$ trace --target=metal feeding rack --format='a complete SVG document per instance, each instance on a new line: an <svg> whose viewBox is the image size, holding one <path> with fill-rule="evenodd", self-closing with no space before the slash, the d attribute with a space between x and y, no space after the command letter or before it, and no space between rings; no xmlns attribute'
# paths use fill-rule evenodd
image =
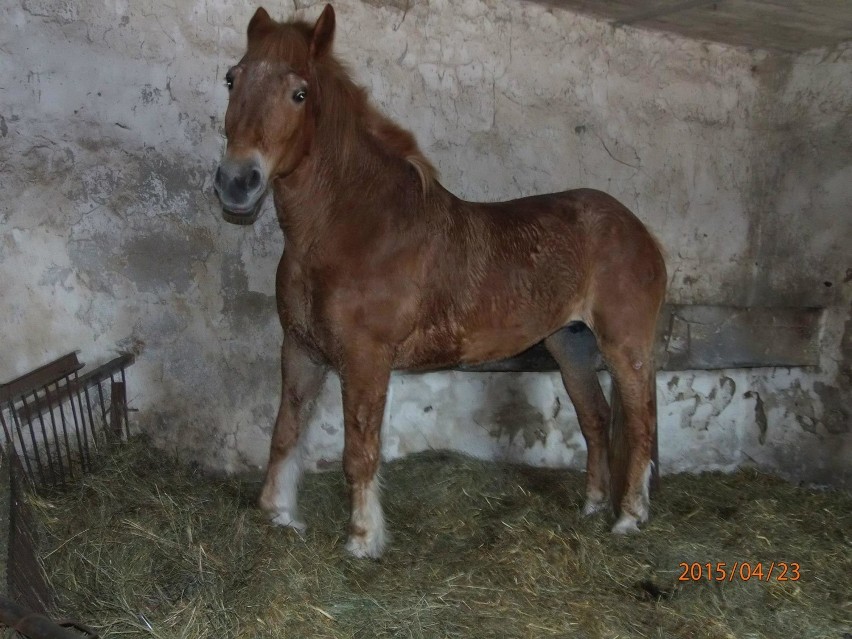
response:
<svg viewBox="0 0 852 639"><path fill-rule="evenodd" d="M87 372L82 371L85 366L73 351L0 387L0 515L8 524L5 535L0 532L0 577L10 597L0 595L0 623L31 639L62 639L70 637L96 637L95 633L75 623L56 624L45 617L55 605L55 597L44 576L36 556L36 530L22 493L22 482L35 491L64 486L67 482L92 470L99 452L127 438L129 427L125 369L134 362L134 355L123 354Z"/></svg>
<svg viewBox="0 0 852 639"><path fill-rule="evenodd" d="M84 374L79 373L85 366L74 351L0 387L0 424L3 430L3 449L35 487L59 486L75 476L91 470L98 449L125 438L128 433L128 415L125 370L135 360L131 354L124 354Z"/></svg>

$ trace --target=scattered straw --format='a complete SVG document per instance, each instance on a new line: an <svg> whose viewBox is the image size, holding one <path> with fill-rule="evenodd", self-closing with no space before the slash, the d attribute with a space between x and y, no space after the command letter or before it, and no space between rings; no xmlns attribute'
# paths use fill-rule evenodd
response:
<svg viewBox="0 0 852 639"><path fill-rule="evenodd" d="M757 473L667 477L653 505L653 518L643 534L622 539L608 534L609 518L580 518L581 474L488 463L450 454L423 454L384 466L386 516L393 538L381 562L350 559L343 551L346 516L345 488L339 471L307 476L301 501L309 528L304 539L290 531L271 527L252 505L260 485L254 480L209 478L135 442L112 455L99 471L64 492L33 499L47 533L42 555L51 580L64 603L63 612L98 628L104 637L213 638L316 637L394 637L767 638L782 637L843 639L852 636L852 498L846 493L809 491ZM800 581L755 580L679 582L680 563L757 562L797 562Z"/></svg>

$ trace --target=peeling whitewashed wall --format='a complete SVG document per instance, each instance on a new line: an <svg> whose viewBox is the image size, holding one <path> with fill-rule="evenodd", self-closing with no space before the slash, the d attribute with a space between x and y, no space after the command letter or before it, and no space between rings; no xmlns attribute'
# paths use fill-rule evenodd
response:
<svg viewBox="0 0 852 639"><path fill-rule="evenodd" d="M614 29L596 20L518 0L341 1L337 2L337 50L385 111L413 130L450 189L468 199L500 199L585 185L610 191L638 213L659 236L668 253L671 301L682 303L825 307L820 368L665 373L659 375L660 445L663 471L729 469L750 462L803 480L851 484L852 241L852 50L818 51L796 57L702 43L636 29ZM245 27L256 6L244 0L180 0L172 6L148 0L6 0L0 7L0 380L4 381L69 350L81 347L83 359L96 363L125 348L140 353L129 379L135 421L164 447L176 448L214 468L231 471L263 466L278 396L280 331L274 309L273 276L283 240L270 210L249 229L224 223L209 180L222 148L223 73L242 53ZM431 447L459 449L480 456L582 468L585 454L573 412L556 374L448 374L394 377L384 430L385 454L392 457ZM330 381L309 434L312 460L320 467L340 456L342 433L337 382ZM320 2L266 3L273 16L316 18Z"/></svg>

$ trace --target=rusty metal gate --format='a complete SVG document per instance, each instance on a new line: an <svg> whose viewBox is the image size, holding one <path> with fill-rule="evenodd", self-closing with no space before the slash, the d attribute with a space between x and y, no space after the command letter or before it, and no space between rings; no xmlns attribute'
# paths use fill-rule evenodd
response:
<svg viewBox="0 0 852 639"><path fill-rule="evenodd" d="M93 469L99 452L125 439L129 432L129 425L125 370L135 360L131 354L124 354L89 371L83 371L85 364L80 362L76 353L70 353L29 373L0 386L0 516L0 527L8 522L5 535L0 533L0 575L9 597L0 595L0 623L31 639L62 639L97 636L92 631L77 623L67 622L60 625L47 619L56 601L36 557L37 531L23 495L24 488L35 491L59 487Z"/></svg>

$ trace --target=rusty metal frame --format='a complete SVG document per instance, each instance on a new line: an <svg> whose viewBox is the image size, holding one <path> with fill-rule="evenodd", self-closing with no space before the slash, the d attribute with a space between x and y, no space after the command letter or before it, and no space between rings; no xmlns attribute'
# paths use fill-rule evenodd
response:
<svg viewBox="0 0 852 639"><path fill-rule="evenodd" d="M64 485L66 481L93 468L94 458L100 447L124 440L129 434L129 426L125 368L135 361L132 354L123 354L104 364L82 374L83 366L74 351L0 386L0 425L2 429L0 469L8 473L9 511L7 580L8 594L16 600L0 595L0 623L31 639L65 639L98 636L91 630L75 622L55 623L46 616L55 604L55 597L35 556L36 531L26 502L22 497L24 481L33 490Z"/></svg>
<svg viewBox="0 0 852 639"><path fill-rule="evenodd" d="M98 635L88 628L79 624L72 622L61 625L52 621L45 616L34 612L10 599L0 594L0 623L29 639L80 639L84 638L97 639ZM72 627L86 634L83 634L70 630L66 626Z"/></svg>
<svg viewBox="0 0 852 639"><path fill-rule="evenodd" d="M128 414L125 369L135 361L132 354L124 354L84 374L79 373L84 366L74 351L27 374L0 386L0 422L5 440L4 447L34 487L62 485L75 475L75 467L84 472L91 470L99 445L127 438L128 433ZM108 382L110 386L108 400L103 386Z"/></svg>

